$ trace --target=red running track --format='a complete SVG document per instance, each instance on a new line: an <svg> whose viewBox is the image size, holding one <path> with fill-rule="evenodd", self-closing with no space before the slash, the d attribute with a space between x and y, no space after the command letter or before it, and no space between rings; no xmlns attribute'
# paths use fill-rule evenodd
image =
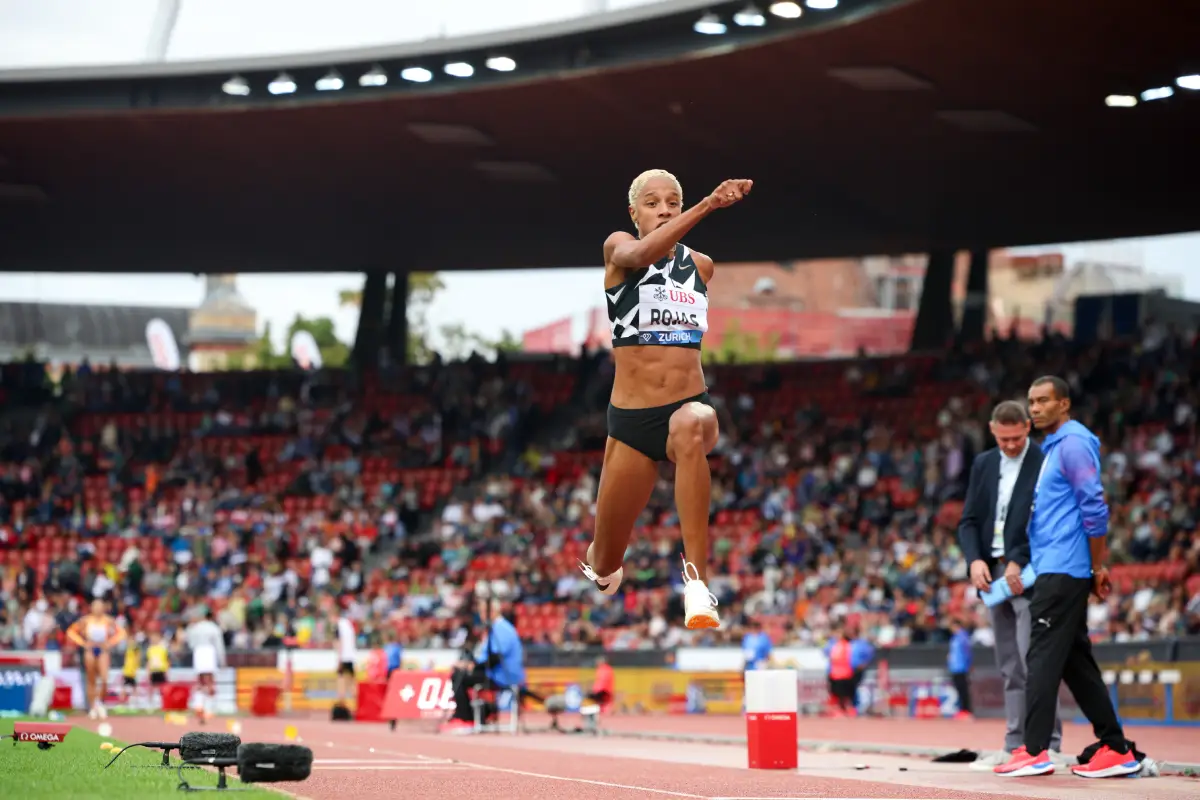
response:
<svg viewBox="0 0 1200 800"><path fill-rule="evenodd" d="M1005 723L999 719L978 719L972 720L892 718L814 718L799 719L799 739L844 743L855 742L896 746L943 747L948 750L969 749L993 751L1003 746ZM615 716L604 718L604 728L615 732L678 733L727 737L744 737L747 731L742 717L710 715L664 715L660 716ZM1125 733L1147 755L1160 761L1183 762L1200 762L1200 727L1128 726ZM1090 726L1068 723L1064 727L1064 754L1074 756L1096 740Z"/></svg>
<svg viewBox="0 0 1200 800"><path fill-rule="evenodd" d="M914 800L1019 800L1059 798L1066 800L1193 800L1200 795L1200 782L1181 778L1087 781L1067 775L1018 780L970 772L960 765L934 765L925 760L837 754L804 754L798 771L771 772L746 770L744 750L726 745L687 744L553 734L464 736L436 735L408 730L389 732L385 726L310 720L252 718L241 721L243 741L283 742L285 725L295 725L304 744L315 750L314 774L305 782L276 787L307 800L394 800L397 796L446 800L526 798L530 800L574 800L681 797L696 800L750 800L760 798L848 798ZM111 719L114 738L126 741L153 739L173 740L194 727L169 726L160 718ZM647 719L643 729L654 730L659 719ZM856 760L870 761L865 770L856 768ZM910 734L921 723L909 722ZM225 729L219 720L213 729Z"/></svg>

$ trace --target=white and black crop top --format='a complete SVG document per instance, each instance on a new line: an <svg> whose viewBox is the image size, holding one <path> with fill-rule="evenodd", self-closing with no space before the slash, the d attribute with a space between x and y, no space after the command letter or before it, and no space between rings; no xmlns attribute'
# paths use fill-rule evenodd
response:
<svg viewBox="0 0 1200 800"><path fill-rule="evenodd" d="M700 349L703 336L708 328L707 286L700 276L690 249L680 243L676 245L673 254L648 267L631 271L623 283L606 291L608 317L612 333L612 346L653 345L679 346Z"/></svg>

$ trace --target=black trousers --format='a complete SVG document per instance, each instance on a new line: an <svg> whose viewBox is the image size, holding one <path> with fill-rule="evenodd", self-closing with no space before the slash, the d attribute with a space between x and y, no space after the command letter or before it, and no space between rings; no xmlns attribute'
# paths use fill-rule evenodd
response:
<svg viewBox="0 0 1200 800"><path fill-rule="evenodd" d="M960 711L966 713L973 713L973 708L971 700L969 673L952 673L951 675L953 686L958 694Z"/></svg>
<svg viewBox="0 0 1200 800"><path fill-rule="evenodd" d="M1048 749L1053 731L1059 682L1065 682L1085 716L1092 723L1096 739L1119 753L1128 753L1128 745L1094 655L1087 631L1087 609L1092 580L1048 573L1037 576L1030 603L1031 623L1030 643L1027 658L1027 677L1025 723L1025 746L1030 754L1037 755Z"/></svg>

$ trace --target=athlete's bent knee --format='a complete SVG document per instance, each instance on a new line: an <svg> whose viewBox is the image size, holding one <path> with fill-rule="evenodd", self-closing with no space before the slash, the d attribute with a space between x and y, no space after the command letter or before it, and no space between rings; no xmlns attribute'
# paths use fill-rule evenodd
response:
<svg viewBox="0 0 1200 800"><path fill-rule="evenodd" d="M712 409L699 403L692 403L675 412L670 419L669 434L669 448L676 460L688 458L702 457L706 454L705 443L705 433L706 423L705 414L692 406L696 406L709 414L713 413Z"/></svg>

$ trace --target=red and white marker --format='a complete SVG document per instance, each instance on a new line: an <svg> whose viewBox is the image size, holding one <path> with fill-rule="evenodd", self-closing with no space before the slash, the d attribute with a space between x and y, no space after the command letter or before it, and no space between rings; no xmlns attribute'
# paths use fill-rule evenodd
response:
<svg viewBox="0 0 1200 800"><path fill-rule="evenodd" d="M745 675L745 694L748 747L748 764L751 769L796 769L798 765L798 673L794 670L746 670Z"/></svg>

